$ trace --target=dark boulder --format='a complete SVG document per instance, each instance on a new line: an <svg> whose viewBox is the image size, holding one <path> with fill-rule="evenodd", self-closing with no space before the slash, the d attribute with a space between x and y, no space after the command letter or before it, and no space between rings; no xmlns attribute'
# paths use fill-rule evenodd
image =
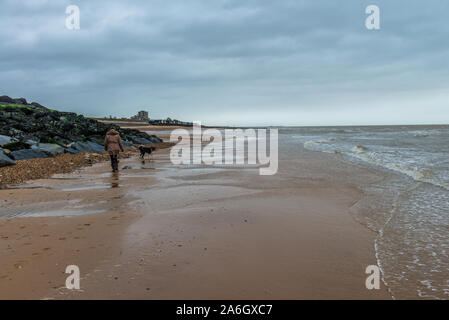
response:
<svg viewBox="0 0 449 320"><path fill-rule="evenodd" d="M86 142L76 142L71 145L71 149L72 148L79 151L80 152L95 152L99 153L103 151L104 149L104 147L94 142L90 141Z"/></svg>
<svg viewBox="0 0 449 320"><path fill-rule="evenodd" d="M39 143L38 145L32 147L32 149L41 151L49 155L50 156L55 156L55 155L64 153L64 148L56 144Z"/></svg>
<svg viewBox="0 0 449 320"><path fill-rule="evenodd" d="M91 136L90 135L89 140L100 145L103 145L104 143L105 136L104 138L104 136L100 136L96 135L98 136Z"/></svg>
<svg viewBox="0 0 449 320"><path fill-rule="evenodd" d="M66 148L65 150L64 148L64 153L75 154L79 154L77 153L81 152L73 148Z"/></svg>
<svg viewBox="0 0 449 320"><path fill-rule="evenodd" d="M154 143L148 139L139 137L133 137L135 136L131 137L131 140L136 144L148 145Z"/></svg>
<svg viewBox="0 0 449 320"><path fill-rule="evenodd" d="M12 151L10 154L11 158L15 160L23 160L37 158L48 158L48 155L42 151L34 149L24 149L22 150Z"/></svg>
<svg viewBox="0 0 449 320"><path fill-rule="evenodd" d="M10 165L14 165L16 164L15 161L14 161L6 155L5 154L1 148L0 149L0 167L8 166Z"/></svg>
<svg viewBox="0 0 449 320"><path fill-rule="evenodd" d="M87 142L87 143L89 147L94 151L92 152L102 153L100 152L104 151L104 146L94 142L90 141Z"/></svg>
<svg viewBox="0 0 449 320"><path fill-rule="evenodd" d="M0 96L0 102L9 103L15 103L14 99L10 98L9 96L3 95L4 96Z"/></svg>
<svg viewBox="0 0 449 320"><path fill-rule="evenodd" d="M31 105L32 105L39 108L46 108L40 104L36 102L32 102Z"/></svg>
<svg viewBox="0 0 449 320"><path fill-rule="evenodd" d="M33 138L25 140L25 143L31 146L32 147L38 144L40 142L37 139Z"/></svg>
<svg viewBox="0 0 449 320"><path fill-rule="evenodd" d="M30 149L31 147L31 145L27 143L21 141L18 141L14 142L8 143L2 146L4 147L2 148L7 149L13 151L15 151L25 149Z"/></svg>
<svg viewBox="0 0 449 320"><path fill-rule="evenodd" d="M0 146L2 146L9 143L13 142L13 139L11 137L3 135L0 135Z"/></svg>
<svg viewBox="0 0 449 320"><path fill-rule="evenodd" d="M74 142L70 147L70 148L78 151L79 152L90 152L90 148L88 147L87 143L83 142Z"/></svg>
<svg viewBox="0 0 449 320"><path fill-rule="evenodd" d="M28 104L25 98L15 98L17 99L13 99L15 103L19 104L26 105Z"/></svg>
<svg viewBox="0 0 449 320"><path fill-rule="evenodd" d="M153 135L148 139L154 143L161 143L164 141L158 137L154 135Z"/></svg>
<svg viewBox="0 0 449 320"><path fill-rule="evenodd" d="M135 145L131 142L126 140L122 140L122 143L124 147L130 147Z"/></svg>

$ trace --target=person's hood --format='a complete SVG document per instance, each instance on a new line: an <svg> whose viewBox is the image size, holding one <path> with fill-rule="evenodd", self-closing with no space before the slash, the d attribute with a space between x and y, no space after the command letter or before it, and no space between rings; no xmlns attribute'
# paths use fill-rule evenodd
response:
<svg viewBox="0 0 449 320"><path fill-rule="evenodd" d="M114 129L110 129L107 133L107 135L118 135L119 133Z"/></svg>

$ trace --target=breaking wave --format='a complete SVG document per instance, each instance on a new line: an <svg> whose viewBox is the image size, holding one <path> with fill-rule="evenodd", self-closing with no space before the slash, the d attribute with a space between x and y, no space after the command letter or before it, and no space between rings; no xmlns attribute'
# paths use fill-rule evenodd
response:
<svg viewBox="0 0 449 320"><path fill-rule="evenodd" d="M378 233L375 243L376 258L382 271L384 281L394 298L420 298L449 299L449 216L449 153L446 145L449 140L449 127L430 127L419 130L402 127L391 127L375 128L359 127L352 133L321 129L320 134L303 129L300 135L296 135L308 150L337 154L343 160L382 169L378 176L383 178L377 182L365 184L355 178L347 177L348 181L352 181L364 191L365 196L351 208L351 212L357 220Z"/></svg>

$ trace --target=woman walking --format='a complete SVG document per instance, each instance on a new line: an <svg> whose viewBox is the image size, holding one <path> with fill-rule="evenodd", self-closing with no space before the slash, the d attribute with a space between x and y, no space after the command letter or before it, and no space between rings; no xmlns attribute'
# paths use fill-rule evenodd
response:
<svg viewBox="0 0 449 320"><path fill-rule="evenodd" d="M122 152L124 151L121 139L119 133L115 129L111 128L107 133L104 142L104 146L105 150L109 153L111 160L111 165L113 173L118 171L118 155L120 151Z"/></svg>

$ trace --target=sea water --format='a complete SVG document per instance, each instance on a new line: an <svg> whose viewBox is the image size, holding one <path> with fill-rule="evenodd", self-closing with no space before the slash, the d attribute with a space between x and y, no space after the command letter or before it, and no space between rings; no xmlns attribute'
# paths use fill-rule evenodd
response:
<svg viewBox="0 0 449 320"><path fill-rule="evenodd" d="M378 234L375 244L376 255L383 274L383 279L394 298L430 298L445 299L449 297L449 126L387 126L383 127L330 127L280 128L280 136L288 137L287 141L301 143L308 150L330 153L338 160L363 166L370 170L378 170L379 179L368 183L354 177L349 172L344 179L357 185L366 196L351 209L355 218Z"/></svg>

